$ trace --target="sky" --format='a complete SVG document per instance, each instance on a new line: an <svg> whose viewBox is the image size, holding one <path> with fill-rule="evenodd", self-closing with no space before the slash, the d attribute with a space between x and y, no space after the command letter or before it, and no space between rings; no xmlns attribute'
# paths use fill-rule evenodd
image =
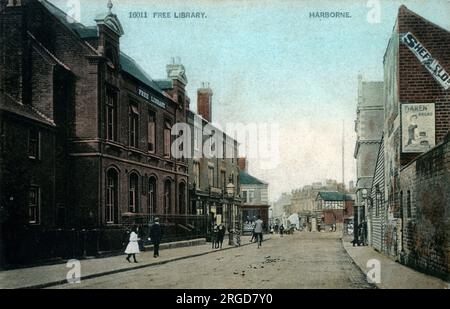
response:
<svg viewBox="0 0 450 309"><path fill-rule="evenodd" d="M345 183L356 179L356 162L353 156L356 138L354 130L357 98L357 76L360 72L366 80L383 80L383 56L394 25L399 6L403 4L413 11L444 28L450 30L450 0L407 0L403 1L383 0L295 0L208 0L179 0L149 1L113 0L112 12L118 16L125 32L120 41L120 49L132 57L155 79L166 78L166 65L171 62L171 57L179 57L186 69L188 94L191 99L191 110L196 110L196 89L208 81L213 91L213 121L225 126L229 122L278 124L280 164L269 169L260 167L257 161L249 160L249 173L269 183L270 200L276 200L280 194L313 182L328 179L342 180L341 145L343 130L344 138ZM76 12L74 16L86 25L95 25L94 18L98 15L107 13L107 0L50 0L66 12ZM312 18L310 12L348 12L350 18ZM207 17L202 19L173 19L173 12L202 12ZM147 12L147 18L130 18L130 12ZM154 18L155 12L171 12L171 18Z"/></svg>

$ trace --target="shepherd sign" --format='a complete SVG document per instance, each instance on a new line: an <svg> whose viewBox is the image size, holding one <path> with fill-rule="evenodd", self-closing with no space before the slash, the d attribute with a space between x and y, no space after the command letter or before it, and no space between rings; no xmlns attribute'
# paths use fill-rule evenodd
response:
<svg viewBox="0 0 450 309"><path fill-rule="evenodd" d="M412 33L408 32L402 37L402 41L416 56L419 60L446 91L450 88L450 74L446 72L444 68L441 66L437 60L433 58L426 48L417 40Z"/></svg>

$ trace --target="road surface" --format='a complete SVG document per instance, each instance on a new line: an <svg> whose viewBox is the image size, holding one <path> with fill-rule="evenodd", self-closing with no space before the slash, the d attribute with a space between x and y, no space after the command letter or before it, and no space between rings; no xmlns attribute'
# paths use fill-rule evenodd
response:
<svg viewBox="0 0 450 309"><path fill-rule="evenodd" d="M170 288L188 289L209 288L219 289L230 288L234 289L251 288L357 288L374 288L367 281L365 276L358 267L347 254L337 233L319 233L299 232L293 235L286 235L282 238L278 235L272 235L270 240L264 241L260 249L254 244L233 249L213 252L203 256L185 259L168 263L91 279L85 280L78 284L66 284L55 288ZM196 247L190 248L195 253Z"/></svg>

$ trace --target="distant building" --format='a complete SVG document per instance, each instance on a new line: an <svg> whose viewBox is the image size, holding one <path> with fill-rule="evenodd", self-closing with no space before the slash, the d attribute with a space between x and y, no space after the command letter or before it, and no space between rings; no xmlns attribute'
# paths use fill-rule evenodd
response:
<svg viewBox="0 0 450 309"><path fill-rule="evenodd" d="M316 205L315 209L317 224L321 229L329 230L336 227L336 230L341 231L344 229L344 225L353 215L354 200L354 196L348 194L336 192L319 192L316 197Z"/></svg>
<svg viewBox="0 0 450 309"><path fill-rule="evenodd" d="M358 92L357 115L355 123L355 130L357 134L357 139L354 154L357 164L357 171L355 213L355 225L357 226L364 221L368 221L368 229L371 230L371 225L370 220L366 217L368 213L368 205L364 201L362 194L364 190L370 191L372 185L373 177L378 151L380 145L384 122L384 106L383 95L384 83L381 81L363 81L361 74L358 77Z"/></svg>
<svg viewBox="0 0 450 309"><path fill-rule="evenodd" d="M244 168L239 173L240 185L242 201L240 208L240 212L243 224L243 232L250 232L252 228L252 224L260 215L265 224L266 228L268 227L269 219L268 187L269 184L247 173L247 164L241 162L241 168Z"/></svg>
<svg viewBox="0 0 450 309"><path fill-rule="evenodd" d="M317 182L292 191L291 203L289 211L289 214L298 214L301 220L305 220L314 210L316 206L316 200L317 194L321 191L335 191L343 193L346 192L343 188L343 185L335 180L329 179L323 182Z"/></svg>

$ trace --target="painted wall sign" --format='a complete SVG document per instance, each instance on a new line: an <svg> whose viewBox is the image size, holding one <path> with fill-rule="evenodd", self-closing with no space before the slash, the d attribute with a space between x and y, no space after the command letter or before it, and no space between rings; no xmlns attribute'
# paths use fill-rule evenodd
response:
<svg viewBox="0 0 450 309"><path fill-rule="evenodd" d="M428 150L435 146L435 108L434 103L424 103L419 104L402 104L402 111L401 115L402 125L402 152L407 153L420 153Z"/></svg>
<svg viewBox="0 0 450 309"><path fill-rule="evenodd" d="M166 108L166 104L162 101L151 95L151 94L144 90L140 88L138 88L138 95L142 97L156 105L162 108Z"/></svg>
<svg viewBox="0 0 450 309"><path fill-rule="evenodd" d="M446 90L450 89L450 75L439 63L436 59L434 59L430 53L419 41L412 33L409 32L402 36L401 40L416 56L419 60L439 83Z"/></svg>

